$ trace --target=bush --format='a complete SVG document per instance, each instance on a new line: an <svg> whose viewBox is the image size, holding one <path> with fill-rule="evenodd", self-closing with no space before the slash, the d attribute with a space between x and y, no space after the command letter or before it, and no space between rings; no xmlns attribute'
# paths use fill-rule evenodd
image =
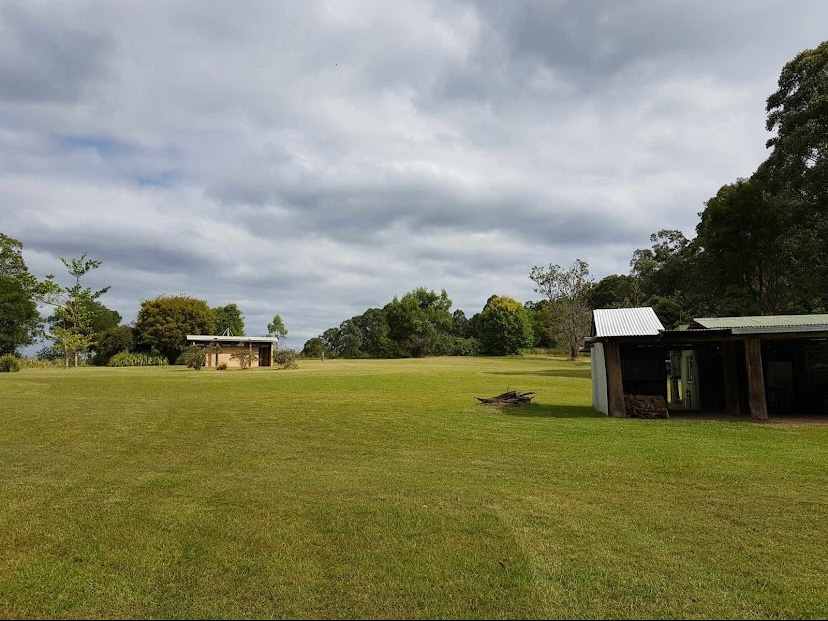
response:
<svg viewBox="0 0 828 621"><path fill-rule="evenodd" d="M196 345L192 345L183 352L183 360L186 366L195 370L199 370L205 365L206 361L205 350L201 347Z"/></svg>
<svg viewBox="0 0 828 621"><path fill-rule="evenodd" d="M157 355L127 352L121 352L111 357L108 363L109 367L134 367L157 366L167 366L167 361L165 357Z"/></svg>
<svg viewBox="0 0 828 621"><path fill-rule="evenodd" d="M293 369L298 368L298 364L296 360L296 352L291 349L284 349L277 352L275 356L275 362L278 367L282 369Z"/></svg>
<svg viewBox="0 0 828 621"><path fill-rule="evenodd" d="M216 367L217 372L218 371L225 371L227 368L227 364L223 362Z"/></svg>
<svg viewBox="0 0 828 621"><path fill-rule="evenodd" d="M18 372L20 369L20 362L18 358L12 354L7 354L0 356L0 372Z"/></svg>

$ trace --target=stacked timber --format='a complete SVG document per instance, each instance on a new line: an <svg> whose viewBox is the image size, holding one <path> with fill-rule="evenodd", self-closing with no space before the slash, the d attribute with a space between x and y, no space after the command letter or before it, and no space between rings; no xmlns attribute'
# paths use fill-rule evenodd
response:
<svg viewBox="0 0 828 621"><path fill-rule="evenodd" d="M666 402L663 396L625 394L624 397L626 416L634 418L654 419L659 418L669 418Z"/></svg>
<svg viewBox="0 0 828 621"><path fill-rule="evenodd" d="M535 392L527 392L509 391L493 397L487 398L475 397L479 402L487 405L504 406L521 405L530 403L535 396Z"/></svg>

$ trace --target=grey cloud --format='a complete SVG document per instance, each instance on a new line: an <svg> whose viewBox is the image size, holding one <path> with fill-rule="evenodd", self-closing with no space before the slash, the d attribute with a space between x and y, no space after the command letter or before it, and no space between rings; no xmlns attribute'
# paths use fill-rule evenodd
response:
<svg viewBox="0 0 828 621"><path fill-rule="evenodd" d="M62 24L60 8L52 5L44 6L42 11L31 12L21 6L5 3L0 10L0 98L18 102L70 102L79 100L89 85L102 77L106 70L107 57L112 51L112 42L105 34L86 31L82 27Z"/></svg>

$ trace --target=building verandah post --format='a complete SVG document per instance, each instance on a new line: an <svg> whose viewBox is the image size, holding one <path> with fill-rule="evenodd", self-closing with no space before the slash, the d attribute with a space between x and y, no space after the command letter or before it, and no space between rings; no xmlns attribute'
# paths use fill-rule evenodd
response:
<svg viewBox="0 0 828 621"><path fill-rule="evenodd" d="M748 400L751 417L756 420L766 420L768 416L762 358L761 343L760 338L750 337L745 339L745 358L748 388Z"/></svg>

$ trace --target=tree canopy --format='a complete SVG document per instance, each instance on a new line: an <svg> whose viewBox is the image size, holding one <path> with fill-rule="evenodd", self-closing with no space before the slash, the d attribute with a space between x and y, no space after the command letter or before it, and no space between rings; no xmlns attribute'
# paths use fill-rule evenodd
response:
<svg viewBox="0 0 828 621"><path fill-rule="evenodd" d="M158 353L166 357L170 363L174 363L186 347L186 334L213 334L215 330L215 316L205 301L187 296L161 296L142 302L135 325L135 337L137 345L144 350Z"/></svg>
<svg viewBox="0 0 828 621"><path fill-rule="evenodd" d="M223 306L216 307L212 309L214 315L215 325L215 334L223 334L228 330L232 336L245 336L245 326L244 317L240 309L234 302Z"/></svg>

